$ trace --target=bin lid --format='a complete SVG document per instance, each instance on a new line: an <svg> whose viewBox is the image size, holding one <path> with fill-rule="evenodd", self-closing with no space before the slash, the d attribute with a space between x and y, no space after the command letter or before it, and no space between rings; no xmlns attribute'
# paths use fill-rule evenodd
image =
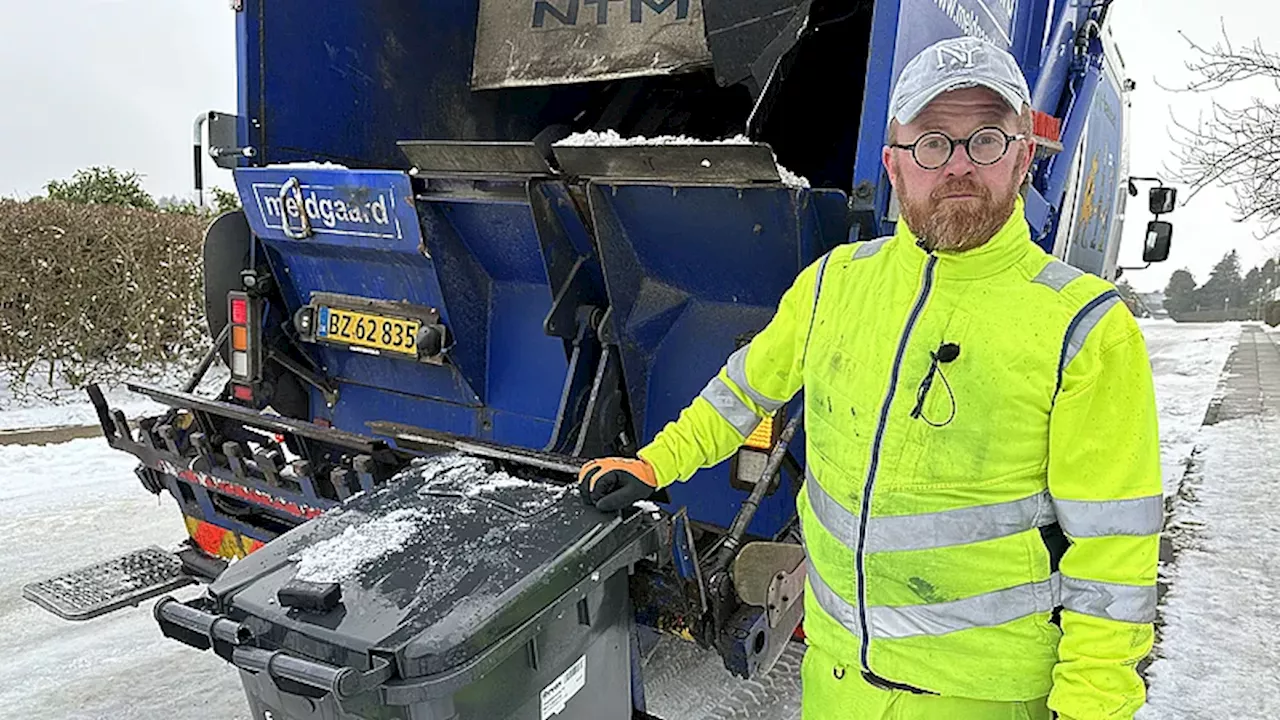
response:
<svg viewBox="0 0 1280 720"><path fill-rule="evenodd" d="M260 639L309 657L342 665L368 666L371 653L393 656L401 678L431 675L456 668L506 636L644 533L648 522L641 514L625 518L585 506L574 486L547 482L520 471L521 478L495 468L491 461L452 453L420 460L375 491L359 494L327 513L284 534L230 567L209 587L223 612L246 623ZM279 591L296 587L298 580L313 588L340 586L338 604L282 607Z"/></svg>

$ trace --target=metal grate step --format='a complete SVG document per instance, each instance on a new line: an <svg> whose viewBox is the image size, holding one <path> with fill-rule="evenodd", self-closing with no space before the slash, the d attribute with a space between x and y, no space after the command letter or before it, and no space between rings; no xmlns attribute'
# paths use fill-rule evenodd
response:
<svg viewBox="0 0 1280 720"><path fill-rule="evenodd" d="M86 620L192 583L194 579L182 572L182 564L177 556L154 546L136 550L122 556L84 567L41 581L23 586L23 596L60 617L70 620Z"/></svg>

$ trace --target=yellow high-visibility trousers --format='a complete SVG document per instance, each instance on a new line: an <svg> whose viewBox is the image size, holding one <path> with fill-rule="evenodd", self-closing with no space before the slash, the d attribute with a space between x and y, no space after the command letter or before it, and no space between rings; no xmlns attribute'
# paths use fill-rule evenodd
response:
<svg viewBox="0 0 1280 720"><path fill-rule="evenodd" d="M885 690L870 684L864 679L857 667L846 667L819 648L810 645L803 659L801 676L803 685L802 720L1051 720L1052 715L1047 706L1047 697L1025 702L1003 702L919 694L907 691Z"/></svg>

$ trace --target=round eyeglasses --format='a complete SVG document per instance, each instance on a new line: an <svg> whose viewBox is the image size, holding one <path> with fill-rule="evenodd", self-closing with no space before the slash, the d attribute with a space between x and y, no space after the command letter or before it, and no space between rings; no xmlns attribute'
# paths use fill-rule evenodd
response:
<svg viewBox="0 0 1280 720"><path fill-rule="evenodd" d="M889 147L911 151L916 164L928 171L944 167L950 160L957 145L964 145L969 158L976 164L985 166L997 163L1004 157L1011 142L1026 139L1024 134L1010 135L998 127L985 127L976 131L966 139L953 139L941 132L930 132L923 135L910 145L893 144Z"/></svg>

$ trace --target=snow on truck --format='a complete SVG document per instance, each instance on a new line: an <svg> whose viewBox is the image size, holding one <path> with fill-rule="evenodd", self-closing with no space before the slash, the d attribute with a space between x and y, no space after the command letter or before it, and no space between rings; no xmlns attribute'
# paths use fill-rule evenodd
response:
<svg viewBox="0 0 1280 720"><path fill-rule="evenodd" d="M630 454L653 436L766 321L797 272L838 244L891 234L897 206L881 164L891 85L907 58L942 37L973 34L1011 49L1033 87L1038 154L1024 204L1035 242L1075 267L1114 280L1127 196L1138 193L1127 164L1129 82L1107 24L1109 0L452 0L339 3L235 0L239 111L203 114L195 126L196 187L204 154L232 171L243 210L222 215L208 227L204 249L205 308L212 348L186 387L128 386L171 409L134 427L90 387L107 442L141 460L136 472L147 491L171 496L191 535L178 553L149 548L25 587L27 597L66 618L86 619L199 580L209 585L196 600L159 599L153 610L162 633L236 665L255 718L580 718L643 717L646 710L637 647L642 630L685 639L721 656L727 681L764 675L799 634L805 569L794 512L804 461L799 399L760 427L733 458L625 513L601 513L578 499L574 474L588 458ZM1174 191L1155 180L1144 261L1168 256ZM193 392L219 358L231 376L216 398Z"/></svg>

